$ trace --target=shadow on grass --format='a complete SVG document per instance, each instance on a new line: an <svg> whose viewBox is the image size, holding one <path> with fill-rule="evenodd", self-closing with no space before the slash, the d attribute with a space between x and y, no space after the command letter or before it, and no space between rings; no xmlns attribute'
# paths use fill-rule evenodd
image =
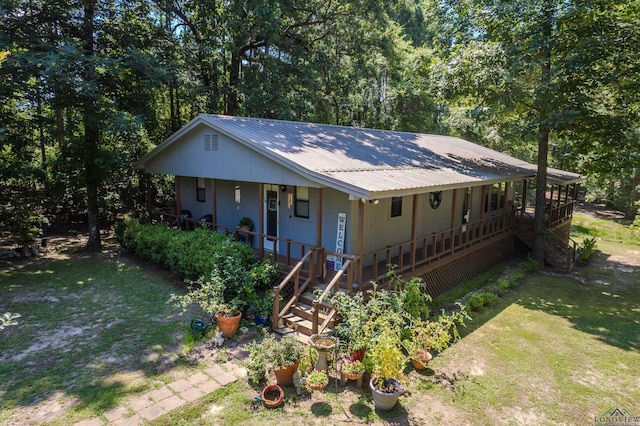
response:
<svg viewBox="0 0 640 426"><path fill-rule="evenodd" d="M537 273L528 276L521 286L510 289L504 297L499 297L495 304L470 313L472 320L465 323L467 327L459 327L461 338L468 335L498 315L510 304L515 303L529 309L541 311L567 319L578 330L594 335L601 341L607 344L627 350L640 350L640 273L626 264L614 261L602 254L586 267L580 268L571 275Z"/></svg>
<svg viewBox="0 0 640 426"><path fill-rule="evenodd" d="M573 279L544 276L537 276L535 284L527 286L517 303L526 308L540 311L565 318L578 330L594 335L602 342L627 350L640 350L640 293L629 288L609 286L601 281L594 283L581 283Z"/></svg>
<svg viewBox="0 0 640 426"><path fill-rule="evenodd" d="M0 411L35 405L61 392L70 398L70 410L95 415L117 406L126 398L153 388L153 379L161 370L176 367L180 361L170 360L172 350L177 348L174 336L183 328L182 322L166 304L171 292L176 292L175 281L134 266L118 270L114 259L103 255L59 260L45 259L19 268L0 272L0 311L21 312L20 324L4 331L0 340L0 381L2 388Z"/></svg>

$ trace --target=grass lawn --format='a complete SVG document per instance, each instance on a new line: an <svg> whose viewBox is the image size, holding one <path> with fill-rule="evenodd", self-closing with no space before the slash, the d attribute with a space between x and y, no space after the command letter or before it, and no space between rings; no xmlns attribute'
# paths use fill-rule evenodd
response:
<svg viewBox="0 0 640 426"><path fill-rule="evenodd" d="M37 407L45 411L67 411L56 423L67 424L71 421L96 415L115 406L127 397L153 388L164 381L162 372L166 367L181 368L178 352L185 320L176 316L166 301L171 293L180 290L165 274L118 262L117 253L110 252L97 256L63 255L37 261L0 272L0 312L20 313L19 325L0 331L0 424L14 421L17 414L25 424L28 420L37 423L40 418Z"/></svg>
<svg viewBox="0 0 640 426"><path fill-rule="evenodd" d="M334 386L333 380L324 391L297 396L293 388L287 389L285 405L269 411L253 401L257 391L241 380L157 419L152 424L167 425L351 424L355 423L378 424L595 424L595 417L615 407L640 415L640 248L618 223L611 230L597 236L600 252L591 263L567 275L548 272L534 272L490 307L474 313L460 341L432 360L425 373L410 372L411 383L395 408L389 413L375 413L367 384L362 388ZM0 272L0 313L8 311L22 314L19 325L0 331L0 424L67 424L97 415L131 397L163 385L178 373L195 372L204 365L183 353L180 347L187 318L177 316L165 300L180 287L163 272L129 262L119 269L113 250L97 256L70 255L41 260ZM578 228L576 238L593 235L588 227Z"/></svg>

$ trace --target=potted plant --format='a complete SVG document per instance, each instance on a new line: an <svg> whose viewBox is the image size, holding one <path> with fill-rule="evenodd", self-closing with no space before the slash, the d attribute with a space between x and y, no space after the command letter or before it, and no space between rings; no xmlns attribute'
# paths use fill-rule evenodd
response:
<svg viewBox="0 0 640 426"><path fill-rule="evenodd" d="M254 310L254 317L256 325L267 326L270 322L273 306L273 300L274 298L272 290L269 290L264 293L264 296L261 296L255 292L254 292L249 296L250 300L250 304Z"/></svg>
<svg viewBox="0 0 640 426"><path fill-rule="evenodd" d="M340 372L347 378L350 380L356 380L360 378L364 374L365 370L365 366L363 362L359 360L343 359L341 362Z"/></svg>
<svg viewBox="0 0 640 426"><path fill-rule="evenodd" d="M387 411L394 407L404 389L401 382L404 378L403 372L407 359L401 348L400 334L393 327L387 327L382 329L381 333L375 344L368 351L373 368L370 382L375 408L381 411Z"/></svg>
<svg viewBox="0 0 640 426"><path fill-rule="evenodd" d="M415 369L422 369L426 368L427 364L432 357L430 351L440 352L444 350L455 340L459 339L459 334L457 328L458 325L464 325L464 320L469 318L464 305L458 303L458 308L455 312L446 313L442 312L435 320L414 320L409 327L409 338L402 342L411 360Z"/></svg>
<svg viewBox="0 0 640 426"><path fill-rule="evenodd" d="M188 293L181 295L173 294L169 301L174 303L176 307L181 307L183 312L186 312L191 305L196 304L201 308L208 317L205 322L208 324L212 323L215 318L223 337L228 338L233 336L237 331L242 316L241 307L245 303L237 297L230 298L229 300L225 300L225 283L222 275L218 270L214 270L211 274L210 279L205 280L204 277L197 281L190 283Z"/></svg>
<svg viewBox="0 0 640 426"><path fill-rule="evenodd" d="M293 384L293 375L298 368L298 364L304 352L304 345L291 335L287 335L277 339L274 335L265 332L265 335L261 342L253 342L248 345L249 359L247 366L250 378L254 381L260 381L266 377L267 372L273 371L276 377L277 383L281 386L289 386Z"/></svg>
<svg viewBox="0 0 640 426"><path fill-rule="evenodd" d="M327 385L329 380L328 374L323 370L314 369L313 371L306 376L305 381L306 385L312 390L320 390L324 389Z"/></svg>
<svg viewBox="0 0 640 426"><path fill-rule="evenodd" d="M253 228L254 222L248 217L243 217L239 222L239 226L242 231L249 231Z"/></svg>
<svg viewBox="0 0 640 426"><path fill-rule="evenodd" d="M351 296L343 292L336 292L330 301L338 313L341 322L335 328L335 334L340 340L340 342L350 354L351 359L358 360L362 360L365 354L367 338L365 332L365 326L370 318L370 313L367 305L364 300L364 296L363 292L357 292Z"/></svg>

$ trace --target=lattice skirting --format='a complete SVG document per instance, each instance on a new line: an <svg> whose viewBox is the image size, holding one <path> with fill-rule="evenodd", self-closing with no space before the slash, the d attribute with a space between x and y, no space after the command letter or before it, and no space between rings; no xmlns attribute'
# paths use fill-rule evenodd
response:
<svg viewBox="0 0 640 426"><path fill-rule="evenodd" d="M491 244L476 248L476 250L463 256L447 261L442 264L434 266L420 275L424 280L427 286L427 291L433 298L454 288L464 281L471 278L512 257L513 251L513 238L510 234L504 238Z"/></svg>

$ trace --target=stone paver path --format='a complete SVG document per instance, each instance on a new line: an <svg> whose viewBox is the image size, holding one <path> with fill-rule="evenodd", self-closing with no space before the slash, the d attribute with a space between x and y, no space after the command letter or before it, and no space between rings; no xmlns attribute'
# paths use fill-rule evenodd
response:
<svg viewBox="0 0 640 426"><path fill-rule="evenodd" d="M195 373L178 379L159 388L138 396L121 405L104 412L102 417L97 417L77 422L74 426L86 426L121 425L134 426L157 418L188 403L192 402L214 391L239 379L246 378L247 374L246 370L232 362L227 362L223 364L217 364L201 372Z"/></svg>

